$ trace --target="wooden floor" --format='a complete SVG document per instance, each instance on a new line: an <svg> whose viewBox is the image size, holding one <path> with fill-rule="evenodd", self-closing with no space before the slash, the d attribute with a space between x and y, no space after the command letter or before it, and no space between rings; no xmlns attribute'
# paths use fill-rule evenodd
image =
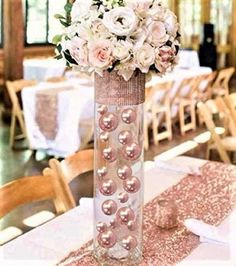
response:
<svg viewBox="0 0 236 266"><path fill-rule="evenodd" d="M27 149L27 143L24 141L19 141L14 150L10 149L9 144L9 125L4 123L0 118L0 186L17 178L38 174L48 165L48 160L51 159L41 152L34 153ZM0 231L9 226L15 226L19 228L25 233L33 228L26 226L23 222L24 219L43 210L46 210L54 212L54 208L52 203L48 201L37 203L18 208L2 219L0 219ZM187 133L184 137L181 137L177 129L174 133L174 139L171 141L163 141L157 146L151 145L149 150L145 154L145 160L152 160L156 156L175 147L180 144L193 139L193 138L206 131L205 128L198 128L196 131ZM88 197L92 196L93 188L93 179L92 174L88 174L84 175L72 182L71 187L77 203L78 204L80 197ZM204 158L206 145L202 144L193 150L184 155L200 158ZM0 106L0 116L1 114L1 104ZM236 81L234 84L236 89Z"/></svg>

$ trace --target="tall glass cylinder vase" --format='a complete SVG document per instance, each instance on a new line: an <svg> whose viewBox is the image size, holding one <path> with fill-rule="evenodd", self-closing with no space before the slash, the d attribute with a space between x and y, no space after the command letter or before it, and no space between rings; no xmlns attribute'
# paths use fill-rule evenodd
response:
<svg viewBox="0 0 236 266"><path fill-rule="evenodd" d="M136 70L131 79L127 82L115 72L104 72L102 77L95 75L95 91L96 96L95 113L95 151L94 162L95 166L94 177L94 255L101 265L135 265L142 260L142 217L143 195L143 104L145 97L145 75Z"/></svg>

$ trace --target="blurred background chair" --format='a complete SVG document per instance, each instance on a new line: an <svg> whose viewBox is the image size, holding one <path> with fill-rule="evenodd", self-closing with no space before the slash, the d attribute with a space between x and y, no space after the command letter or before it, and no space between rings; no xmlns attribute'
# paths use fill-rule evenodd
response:
<svg viewBox="0 0 236 266"><path fill-rule="evenodd" d="M23 88L25 87L32 86L36 84L36 81L32 80L18 80L14 81L7 81L6 84L7 89L9 94L12 106L11 120L10 133L10 137L9 141L10 143L10 147L13 147L15 139L24 138L26 138L26 129L24 119L23 112L18 99L17 93L20 93ZM20 135L15 136L16 126L17 121L18 122L20 127L21 133Z"/></svg>
<svg viewBox="0 0 236 266"><path fill-rule="evenodd" d="M229 82L231 78L235 71L235 69L234 67L230 67L230 68L223 69L219 71L215 81L212 86L212 93L213 97L220 96L229 95L230 92L229 87Z"/></svg>
<svg viewBox="0 0 236 266"><path fill-rule="evenodd" d="M230 136L226 136L220 137L216 132L216 126L212 118L212 113L210 109L205 103L201 102L199 102L197 106L201 115L202 116L207 128L210 132L211 134L211 138L208 144L207 150L206 159L209 159L210 155L210 151L214 149L217 150L222 161L226 163L231 163L231 160L229 155L228 152L236 152L236 137Z"/></svg>

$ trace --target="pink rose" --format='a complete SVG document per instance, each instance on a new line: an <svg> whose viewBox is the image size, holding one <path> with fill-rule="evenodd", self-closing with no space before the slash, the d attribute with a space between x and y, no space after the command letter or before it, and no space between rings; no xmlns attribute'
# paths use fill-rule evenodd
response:
<svg viewBox="0 0 236 266"><path fill-rule="evenodd" d="M174 47L166 46L164 46L160 48L156 51L155 65L157 69L161 72L164 72L169 69L173 64L174 59L175 61L176 55L176 51Z"/></svg>
<svg viewBox="0 0 236 266"><path fill-rule="evenodd" d="M165 25L160 21L153 21L148 27L148 39L149 43L158 47L159 47L163 45L167 42L168 38L168 34L167 36Z"/></svg>
<svg viewBox="0 0 236 266"><path fill-rule="evenodd" d="M89 45L89 60L92 66L96 68L100 68L103 69L108 68L111 64L113 60L112 53L112 46L109 40L99 40Z"/></svg>

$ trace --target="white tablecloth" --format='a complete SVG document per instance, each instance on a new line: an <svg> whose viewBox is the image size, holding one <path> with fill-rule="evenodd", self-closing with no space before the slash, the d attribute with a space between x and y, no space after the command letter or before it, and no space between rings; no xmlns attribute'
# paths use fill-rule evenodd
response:
<svg viewBox="0 0 236 266"><path fill-rule="evenodd" d="M28 138L31 149L39 150L43 150L52 155L64 157L72 154L80 148L81 142L81 137L79 133L79 121L86 119L92 119L94 110L94 91L93 87L86 86L78 84L78 80L69 80L71 81L56 83L42 83L36 86L24 88L22 91L23 108L27 133ZM57 94L58 104L57 122L58 128L57 134L55 140L48 140L41 132L35 120L36 107L36 101L35 96L38 91L48 89L63 88L69 86L74 88L74 89L62 91ZM46 112L49 110L43 110Z"/></svg>
<svg viewBox="0 0 236 266"><path fill-rule="evenodd" d="M93 211L91 199L82 199L80 206L35 229L13 241L7 244L0 249L0 253L2 257L3 266L13 265L36 266L53 265L65 257L72 251L76 250L92 238L93 234ZM165 168L157 168L154 164L150 170L150 164L145 173L144 202L145 204L156 196L177 183L186 175L178 170L182 164L186 169L187 166L198 167L202 166L207 161L181 156L173 159L169 161L172 170ZM179 264L182 266L186 265L191 266L199 265L203 266L218 265L226 265L235 266L236 253L233 246L228 247L223 245L210 244L206 243L201 243L190 255ZM220 225L230 229L233 237L232 239L235 243L236 219L236 210ZM173 171L173 165L177 166L177 171ZM234 227L228 228L230 224Z"/></svg>
<svg viewBox="0 0 236 266"><path fill-rule="evenodd" d="M36 80L40 82L52 77L62 77L66 67L65 62L58 60L48 58L50 59L25 59L23 63L24 69L24 79L29 80Z"/></svg>
<svg viewBox="0 0 236 266"><path fill-rule="evenodd" d="M199 59L197 51L191 50L180 50L179 52L179 56L178 67L185 68L199 67L200 65Z"/></svg>

